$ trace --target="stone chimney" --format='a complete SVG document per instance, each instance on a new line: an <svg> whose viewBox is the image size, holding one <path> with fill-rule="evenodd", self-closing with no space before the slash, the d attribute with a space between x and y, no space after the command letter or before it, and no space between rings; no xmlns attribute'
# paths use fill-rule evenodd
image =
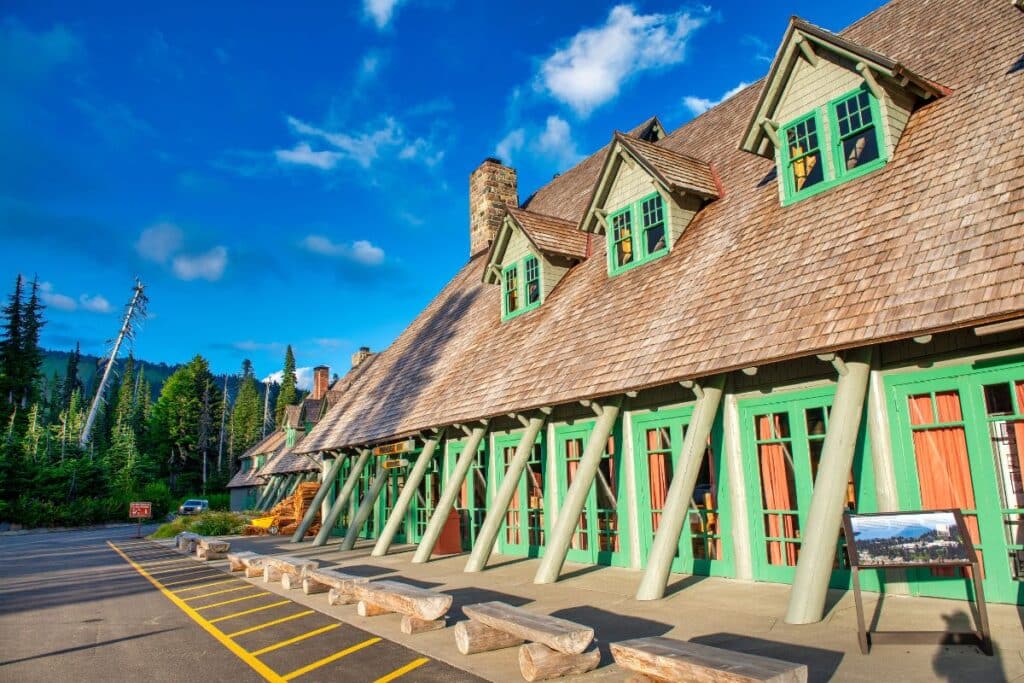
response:
<svg viewBox="0 0 1024 683"><path fill-rule="evenodd" d="M486 159L470 176L469 204L470 212L470 257L474 256L488 248L501 225L506 205L513 207L518 207L517 174L515 169L503 165L500 160L492 157Z"/></svg>
<svg viewBox="0 0 1024 683"><path fill-rule="evenodd" d="M373 355L368 347L359 347L359 350L351 356L351 360L352 368L356 368L368 358Z"/></svg>
<svg viewBox="0 0 1024 683"><path fill-rule="evenodd" d="M328 366L321 365L314 368L313 389L311 399L319 400L325 397L329 387L329 373L330 371Z"/></svg>

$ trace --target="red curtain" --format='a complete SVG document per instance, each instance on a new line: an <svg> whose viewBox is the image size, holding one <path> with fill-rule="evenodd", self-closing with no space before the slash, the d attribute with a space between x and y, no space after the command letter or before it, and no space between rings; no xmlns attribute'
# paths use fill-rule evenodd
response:
<svg viewBox="0 0 1024 683"><path fill-rule="evenodd" d="M796 498L789 472L786 447L783 443L760 444L758 448L765 510L796 510ZM797 533L797 522L796 515L784 515L766 514L766 535L774 537L795 538ZM775 565L784 565L795 566L797 559L797 547L795 543L784 543L777 541L767 541L767 547L769 563ZM773 438L772 425L774 419L775 433L780 433L780 416L765 415L757 417L757 432L759 440ZM783 545L785 549L783 558Z"/></svg>

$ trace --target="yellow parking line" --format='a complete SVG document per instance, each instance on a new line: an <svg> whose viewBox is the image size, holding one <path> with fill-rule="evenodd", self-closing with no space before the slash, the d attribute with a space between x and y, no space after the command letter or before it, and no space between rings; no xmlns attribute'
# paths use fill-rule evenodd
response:
<svg viewBox="0 0 1024 683"><path fill-rule="evenodd" d="M202 606L196 607L196 611L200 611L248 600L272 594L268 591L263 592L242 597Z"/></svg>
<svg viewBox="0 0 1024 683"><path fill-rule="evenodd" d="M313 630L292 638L261 649L250 653L256 657L290 645L318 635L336 629L342 625L339 623L333 623L318 629Z"/></svg>
<svg viewBox="0 0 1024 683"><path fill-rule="evenodd" d="M220 580L214 581L208 583L195 585L173 591L176 594L189 591L222 584L236 581L233 579L224 579ZM166 586L171 584L164 584Z"/></svg>
<svg viewBox="0 0 1024 683"><path fill-rule="evenodd" d="M427 658L419 658L400 668L380 678L376 679L375 683L388 683L431 661Z"/></svg>
<svg viewBox="0 0 1024 683"><path fill-rule="evenodd" d="M143 567L137 564L111 542L107 541L108 545L164 595L169 600L225 647L270 683L284 683L284 679L278 674L226 636L209 621L205 619L183 601L168 590L157 580L150 576Z"/></svg>
<svg viewBox="0 0 1024 683"><path fill-rule="evenodd" d="M149 567L162 565L181 562L192 562L191 558L178 558L169 560L142 563L137 566L144 567Z"/></svg>
<svg viewBox="0 0 1024 683"><path fill-rule="evenodd" d="M288 681L342 658L357 651L381 641L381 637L374 637L345 649L327 657L295 670L283 676L281 680Z"/></svg>
<svg viewBox="0 0 1024 683"><path fill-rule="evenodd" d="M227 593L235 592L247 589L255 588L257 587L250 584L247 584L239 587L230 588L194 596L190 596L183 599L187 601L199 599Z"/></svg>
<svg viewBox="0 0 1024 683"><path fill-rule="evenodd" d="M309 610L260 624L231 633L227 634L227 637L233 638L253 632L275 625L310 615L316 612L313 610Z"/></svg>
<svg viewBox="0 0 1024 683"><path fill-rule="evenodd" d="M178 567L150 572L150 575L154 576L163 574L174 573L184 574L201 571L205 571L209 569L208 567L200 565L193 567Z"/></svg>
<svg viewBox="0 0 1024 683"><path fill-rule="evenodd" d="M164 587L169 587L191 583L192 583L206 579L216 578L216 574L212 574L209 576L197 576L186 579L181 580L163 584ZM221 572L217 572L218 574Z"/></svg>
<svg viewBox="0 0 1024 683"><path fill-rule="evenodd" d="M272 608L291 603L290 599L278 602L252 609L239 612L209 620L211 624L256 612Z"/></svg>

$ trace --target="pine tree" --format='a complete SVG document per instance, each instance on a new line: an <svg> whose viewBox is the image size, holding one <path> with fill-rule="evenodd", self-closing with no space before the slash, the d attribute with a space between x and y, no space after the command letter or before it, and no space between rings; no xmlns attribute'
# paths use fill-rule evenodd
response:
<svg viewBox="0 0 1024 683"><path fill-rule="evenodd" d="M275 406L275 424L280 430L284 425L285 407L297 403L297 390L296 363L291 345L287 345L281 383Z"/></svg>
<svg viewBox="0 0 1024 683"><path fill-rule="evenodd" d="M24 330L22 321L23 277L19 274L16 279L15 288L2 312L4 318L3 335L0 339L0 417L7 418L13 413L12 408L16 403L16 391L18 382L23 373L21 368L23 343L22 335Z"/></svg>
<svg viewBox="0 0 1024 683"><path fill-rule="evenodd" d="M23 408L39 400L39 382L43 360L43 355L39 346L40 332L45 323L43 317L44 306L39 297L39 287L38 276L32 280L29 298L23 309L21 317L22 332L21 337L21 375L19 379L21 386L21 404Z"/></svg>
<svg viewBox="0 0 1024 683"><path fill-rule="evenodd" d="M259 441L261 435L262 417L262 406L259 392L251 362L247 358L243 363L241 380L239 390L230 419L230 453L235 458Z"/></svg>
<svg viewBox="0 0 1024 683"><path fill-rule="evenodd" d="M80 343L76 343L75 351L69 355L65 374L65 378L62 387L62 399L60 410L66 409L69 406L73 392L77 391L82 392L84 388L80 379L78 370L81 358Z"/></svg>

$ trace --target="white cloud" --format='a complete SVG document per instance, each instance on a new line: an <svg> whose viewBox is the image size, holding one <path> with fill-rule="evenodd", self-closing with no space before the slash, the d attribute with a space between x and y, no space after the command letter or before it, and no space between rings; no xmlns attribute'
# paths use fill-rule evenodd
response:
<svg viewBox="0 0 1024 683"><path fill-rule="evenodd" d="M308 143L300 142L292 150L275 150L275 156L279 162L287 164L312 166L324 170L329 170L335 167L342 155L336 152L326 151L314 151Z"/></svg>
<svg viewBox="0 0 1024 683"><path fill-rule="evenodd" d="M378 265L384 262L385 254L383 249L366 240L358 240L350 244L335 242L328 238L321 235L308 235L300 242L300 246L310 252L325 256L344 258L365 265Z"/></svg>
<svg viewBox="0 0 1024 683"><path fill-rule="evenodd" d="M570 126L565 120L553 115L547 118L545 127L537 141L537 149L543 155L550 157L567 166L577 163L582 158L577 149L576 144L572 139Z"/></svg>
<svg viewBox="0 0 1024 683"><path fill-rule="evenodd" d="M376 25L378 29L383 29L390 23L395 10L402 0L363 0L363 8L364 14L370 18Z"/></svg>
<svg viewBox="0 0 1024 683"><path fill-rule="evenodd" d="M714 100L693 96L686 96L683 100L684 105L695 115L699 115L735 95L750 85L745 82L740 82L739 84L722 95L718 100Z"/></svg>
<svg viewBox="0 0 1024 683"><path fill-rule="evenodd" d="M414 141L403 147L399 154L399 158L405 160L418 160L429 167L433 167L440 163L443 159L445 154L444 150L435 150L431 144L426 140L422 138L416 138Z"/></svg>
<svg viewBox="0 0 1024 683"><path fill-rule="evenodd" d="M683 61L688 37L706 21L688 13L636 15L633 6L619 5L612 9L605 24L599 27L583 29L542 63L538 77L540 86L556 99L570 106L581 116L586 116L594 109L614 98L625 81L643 71L674 65Z"/></svg>
<svg viewBox="0 0 1024 683"><path fill-rule="evenodd" d="M55 292L52 283L48 282L42 282L39 287L40 291L40 297L45 305L54 309L68 312L75 311L78 306L77 302L72 297Z"/></svg>
<svg viewBox="0 0 1024 683"><path fill-rule="evenodd" d="M156 224L143 230L135 246L138 253L145 259L159 263L166 263L170 257L180 249L183 243L183 232L176 226L167 222Z"/></svg>
<svg viewBox="0 0 1024 683"><path fill-rule="evenodd" d="M296 368L296 384L299 389L305 391L311 391L313 387L313 367ZM283 379L283 369L269 375L262 380L264 382L281 383Z"/></svg>
<svg viewBox="0 0 1024 683"><path fill-rule="evenodd" d="M175 275L180 279L188 281L199 279L204 279L212 282L220 279L227 265L227 249L222 246L217 246L204 253L192 255L181 254L173 258L172 269Z"/></svg>
<svg viewBox="0 0 1024 683"><path fill-rule="evenodd" d="M496 156L505 164L512 164L513 155L522 149L525 143L525 128L518 128L509 132L497 145L495 149Z"/></svg>
<svg viewBox="0 0 1024 683"><path fill-rule="evenodd" d="M243 351L283 351L287 345L279 342L259 342L252 340L246 340L235 342L230 345L234 348Z"/></svg>
<svg viewBox="0 0 1024 683"><path fill-rule="evenodd" d="M400 127L392 117L384 117L382 126L378 126L374 130L353 135L329 131L313 126L289 115L287 120L290 127L299 135L322 139L337 150L329 154L335 155L334 162L329 166L319 166L326 170L332 167L340 159L350 159L363 168L369 168L380 155L384 148L401 146L405 143L404 136ZM303 142L299 147L305 146L307 151L312 151ZM279 155L279 160L292 161L288 159L282 160Z"/></svg>
<svg viewBox="0 0 1024 683"><path fill-rule="evenodd" d="M113 308L110 303L106 298L99 294L92 296L83 293L79 298L79 302L84 310L97 313L108 313L112 312Z"/></svg>

